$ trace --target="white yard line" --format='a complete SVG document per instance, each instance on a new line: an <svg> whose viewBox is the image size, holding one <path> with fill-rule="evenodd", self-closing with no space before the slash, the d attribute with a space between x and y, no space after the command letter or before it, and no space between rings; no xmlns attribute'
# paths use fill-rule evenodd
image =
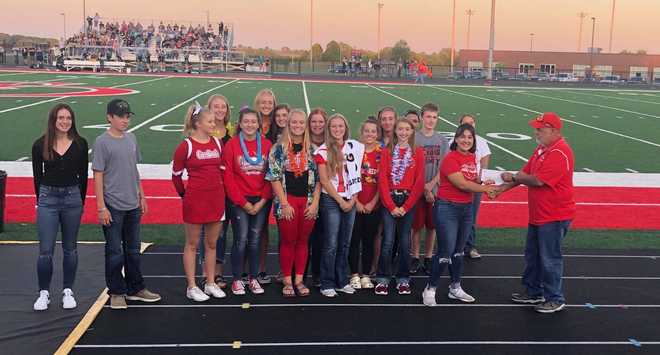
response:
<svg viewBox="0 0 660 355"><path fill-rule="evenodd" d="M632 173L639 173L638 171L633 169L627 168L625 170Z"/></svg>
<svg viewBox="0 0 660 355"><path fill-rule="evenodd" d="M124 84L113 86L113 88L118 88L125 87L129 86L142 84L144 83L153 82L161 80L173 78L173 76L167 76L165 77L161 77L153 79L144 80L142 81Z"/></svg>
<svg viewBox="0 0 660 355"><path fill-rule="evenodd" d="M640 100L623 97L614 96L606 95L602 95L591 93L575 91L571 91L571 93L589 96L599 97L609 99L616 99L631 102L642 103L649 104L660 105L660 102L655 102Z"/></svg>
<svg viewBox="0 0 660 355"><path fill-rule="evenodd" d="M311 111L307 93L305 81L301 81L302 85L303 92L305 104L307 115L308 113L308 116Z"/></svg>
<svg viewBox="0 0 660 355"><path fill-rule="evenodd" d="M214 87L201 93L197 94L182 102L154 116L144 121L128 130L128 132L133 132L142 127L154 121L172 111L186 104L187 103L192 101L199 97L216 90L231 84L239 80L236 79Z"/></svg>
<svg viewBox="0 0 660 355"><path fill-rule="evenodd" d="M534 93L523 92L520 94L536 97L566 102L577 104L584 105L606 109L618 111L623 112L660 119L660 116L653 115L625 109L620 108L616 107L597 104L580 101L573 100L538 94Z"/></svg>
<svg viewBox="0 0 660 355"><path fill-rule="evenodd" d="M483 139L491 145L525 162L529 161L524 157L516 153L493 142L487 139L482 136ZM366 84L370 87L383 93L398 99L411 105L412 105L420 110L421 106L417 104L406 99L384 90L374 86L370 84ZM457 124L454 123L444 118L445 117L438 116L439 119L452 126L457 128Z"/></svg>
<svg viewBox="0 0 660 355"><path fill-rule="evenodd" d="M434 86L428 86L437 90L449 92L464 96L470 97L481 100L491 102L518 109L523 111L530 112L537 114L542 114L542 112L534 110L528 108L513 104L488 98L469 94L461 92L443 88ZM586 124L572 120L564 118L562 118L563 121L595 130L614 135L636 141L657 147L660 147L660 144L646 140L634 137L620 133L603 129L601 128Z"/></svg>
<svg viewBox="0 0 660 355"><path fill-rule="evenodd" d="M55 101L59 100L63 100L68 98L71 96L60 96L62 97L57 97L28 104L20 106L13 107L8 109L0 110L0 114L13 111L38 105Z"/></svg>

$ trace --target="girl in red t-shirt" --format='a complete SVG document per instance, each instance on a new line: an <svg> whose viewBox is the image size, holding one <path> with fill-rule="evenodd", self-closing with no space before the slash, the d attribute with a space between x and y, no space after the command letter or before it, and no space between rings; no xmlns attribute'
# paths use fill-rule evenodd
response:
<svg viewBox="0 0 660 355"><path fill-rule="evenodd" d="M475 302L474 298L463 290L460 284L463 266L463 260L465 244L472 227L472 207L473 193L492 193L495 188L491 181L487 181L486 185L482 185L478 172L474 153L476 149L476 134L474 128L468 124L463 124L458 127L450 147L450 152L442 161L439 173L439 186L433 212L434 221L436 228L437 251L433 258L432 265L432 271L423 293L423 304L430 306L436 305L435 295L439 280L446 267L449 267L451 280L448 297L468 303Z"/></svg>
<svg viewBox="0 0 660 355"><path fill-rule="evenodd" d="M379 136L379 128L378 121L371 116L361 125L361 141L365 146L365 151L361 166L362 189L358 194L356 205L357 212L354 224L349 253L349 263L351 274L350 284L355 289L370 289L374 286L369 276L374 258L374 239L378 232L381 219L378 185L378 167L380 162L381 150L378 140ZM362 259L360 264L360 254Z"/></svg>
<svg viewBox="0 0 660 355"><path fill-rule="evenodd" d="M184 124L184 132L188 137L176 148L173 159L172 180L177 192L183 198L183 218L185 226L186 241L183 254L183 263L188 285L186 295L190 299L199 302L208 300L210 295L216 298L224 298L225 294L214 281L216 252L216 244L221 228L220 222L224 217L224 189L221 171L221 158L222 148L220 140L210 135L215 128L214 115L208 110L204 109L197 103L188 109ZM203 227L207 235L205 242L205 260L204 267L207 280L203 291L196 286L195 279L195 261L201 228ZM188 184L184 185L182 175L185 169L189 175Z"/></svg>
<svg viewBox="0 0 660 355"><path fill-rule="evenodd" d="M375 288L375 294L380 295L387 295L391 271L394 240L398 238L399 267L396 275L398 293L403 295L411 293L410 284L410 236L415 206L423 192L425 179L424 174L425 165L423 148L416 146L414 137L415 133L413 123L404 118L397 121L394 128L395 136L390 146L383 150L379 171L379 184L380 199L383 206L382 212L383 220L383 234L377 275L378 283Z"/></svg>

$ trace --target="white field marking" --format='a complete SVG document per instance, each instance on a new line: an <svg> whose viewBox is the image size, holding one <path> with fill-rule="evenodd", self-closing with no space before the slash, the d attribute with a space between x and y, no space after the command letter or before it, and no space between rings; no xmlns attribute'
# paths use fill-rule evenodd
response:
<svg viewBox="0 0 660 355"><path fill-rule="evenodd" d="M186 104L187 103L192 101L199 97L223 87L231 84L237 81L238 79L233 80L212 88L196 95L168 109L144 121L128 130L128 132L133 132L142 127L146 125L168 113Z"/></svg>
<svg viewBox="0 0 660 355"><path fill-rule="evenodd" d="M384 89L394 89L394 87L383 86L379 86L379 88Z"/></svg>
<svg viewBox="0 0 660 355"><path fill-rule="evenodd" d="M633 173L639 173L638 171L633 169L627 168L624 169L627 171Z"/></svg>
<svg viewBox="0 0 660 355"><path fill-rule="evenodd" d="M368 88L368 86L364 85L350 85L351 88Z"/></svg>
<svg viewBox="0 0 660 355"><path fill-rule="evenodd" d="M612 99L616 99L631 102L660 105L660 102L656 102L641 100L624 97L613 96L607 95L602 95L584 92L578 92L580 91L576 92L570 92L573 93L587 96L602 97L600 98Z"/></svg>
<svg viewBox="0 0 660 355"><path fill-rule="evenodd" d="M576 206L595 206L618 207L660 207L660 203L626 203L604 202L576 202ZM503 205L527 205L528 201L482 201L482 204ZM144 198L155 200L180 200L180 196L166 196L148 195ZM31 198L35 197L34 194L6 194L7 197L18 198ZM95 199L96 195L87 195L85 199ZM22 162L26 159L20 161Z"/></svg>
<svg viewBox="0 0 660 355"><path fill-rule="evenodd" d="M68 98L71 96L60 96L62 97L57 97L28 104L7 109L1 110L0 109L0 114L17 110L42 104L51 102L59 100L63 100Z"/></svg>
<svg viewBox="0 0 660 355"><path fill-rule="evenodd" d="M524 157L487 139L482 137L483 139L491 145L498 148L503 151L525 162L529 161ZM412 105L418 109L422 108L415 103L389 92L373 86L370 84L366 84L370 87L374 88L374 89ZM456 127L458 125L450 121L441 116L437 117L451 126Z"/></svg>
<svg viewBox="0 0 660 355"><path fill-rule="evenodd" d="M241 84L250 84L254 82L250 81L239 81L236 83Z"/></svg>
<svg viewBox="0 0 660 355"><path fill-rule="evenodd" d="M626 255L604 254L565 254L561 257L570 258L614 258L616 259L621 258L642 259L646 259L655 260L660 259L660 255ZM524 257L524 254L519 254L485 253L480 255L492 257ZM182 252L150 252L146 251L141 255L182 255ZM267 255L279 255L279 252L268 252ZM230 277L233 275L229 274L224 276Z"/></svg>
<svg viewBox="0 0 660 355"><path fill-rule="evenodd" d="M500 171L505 171L505 169L500 166L496 166L496 169Z"/></svg>
<svg viewBox="0 0 660 355"><path fill-rule="evenodd" d="M567 99L550 96L538 94L526 93L522 93L525 95L561 101L578 104L596 107L624 112L644 116L655 118L660 118L660 116L638 112L621 108L603 105L585 102Z"/></svg>
<svg viewBox="0 0 660 355"><path fill-rule="evenodd" d="M118 88L125 87L129 86L142 84L144 83L153 82L161 80L173 78L173 76L167 76L165 77L161 77L153 79L151 79L135 82L124 84L113 86L113 88Z"/></svg>
<svg viewBox="0 0 660 355"><path fill-rule="evenodd" d="M594 173L595 171L591 169L587 168L583 168L583 170L588 171L586 172Z"/></svg>
<svg viewBox="0 0 660 355"><path fill-rule="evenodd" d="M468 346L499 345L512 346L516 345L525 346L556 346L560 345L569 346L613 346L617 345L622 346L630 346L634 344L628 341L533 341L521 340L519 341L346 341L324 342L288 342L254 343L244 342L212 343L169 343L147 344L75 344L74 348L114 348L121 349L144 348L233 348L286 347L333 347L366 346L372 347L393 346ZM640 341L635 344L642 346L660 345L660 341Z"/></svg>
<svg viewBox="0 0 660 355"><path fill-rule="evenodd" d="M308 98L305 81L300 82L302 83L303 94L305 103L306 111L308 115L311 111Z"/></svg>
<svg viewBox="0 0 660 355"><path fill-rule="evenodd" d="M660 277L653 277L651 276L645 277L609 276L563 276L562 279L567 280L601 280L632 281L656 281L660 280ZM467 276L463 275L462 278L467 279L488 279L503 280L507 279L520 280L522 276L518 275L500 275L474 276L476 275ZM182 275L143 275L144 278L166 279L173 278L175 279L180 278L186 278L186 275L180 274ZM424 275L414 275L409 278L418 279L428 279L428 276ZM439 277L443 279L450 279L451 276L447 275ZM273 278L277 275L268 275ZM202 277L202 275L196 275L196 277ZM225 275L230 277L232 275Z"/></svg>
<svg viewBox="0 0 660 355"><path fill-rule="evenodd" d="M0 72L0 77L10 76L17 75L33 74L34 73L28 72L22 72L14 73Z"/></svg>
<svg viewBox="0 0 660 355"><path fill-rule="evenodd" d="M611 173L600 172L596 173L578 172L574 172L574 186L579 187L621 187L660 188L660 173L627 173L619 172ZM143 180L171 180L171 164L138 164L138 169ZM0 161L0 170L5 170L10 177L28 177L32 178L32 164L27 162ZM93 175L90 169L89 176Z"/></svg>
<svg viewBox="0 0 660 355"><path fill-rule="evenodd" d="M598 118L601 116L596 115L592 115L592 118Z"/></svg>
<svg viewBox="0 0 660 355"><path fill-rule="evenodd" d="M25 161L29 159L29 157L25 156L21 157L16 160L18 162Z"/></svg>
<svg viewBox="0 0 660 355"><path fill-rule="evenodd" d="M542 112L534 110L528 108L505 102L492 99L469 94L447 89L434 86L429 86L435 89L450 92L469 97L499 104L515 108L521 110L538 114L542 114ZM601 128L568 119L564 118L563 117L563 121L571 123L592 129L625 138L647 144L658 147L660 147L660 144L646 140L634 137L620 133L603 129Z"/></svg>

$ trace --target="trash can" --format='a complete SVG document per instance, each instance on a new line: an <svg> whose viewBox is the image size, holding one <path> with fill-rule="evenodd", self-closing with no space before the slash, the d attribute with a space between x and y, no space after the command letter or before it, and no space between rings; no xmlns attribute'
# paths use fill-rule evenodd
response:
<svg viewBox="0 0 660 355"><path fill-rule="evenodd" d="M1 234L4 230L4 220L5 200L6 183L7 177L7 173L4 171L0 170L0 232Z"/></svg>

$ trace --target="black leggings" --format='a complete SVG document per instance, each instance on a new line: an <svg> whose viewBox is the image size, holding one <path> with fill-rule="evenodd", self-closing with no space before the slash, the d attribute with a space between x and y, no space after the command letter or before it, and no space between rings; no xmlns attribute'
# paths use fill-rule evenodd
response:
<svg viewBox="0 0 660 355"><path fill-rule="evenodd" d="M349 255L349 265L352 274L359 274L360 253L362 257L362 274L369 274L372 264L374 256L374 239L377 233L382 217L379 208L368 214L357 213L355 219L353 231L350 244Z"/></svg>

